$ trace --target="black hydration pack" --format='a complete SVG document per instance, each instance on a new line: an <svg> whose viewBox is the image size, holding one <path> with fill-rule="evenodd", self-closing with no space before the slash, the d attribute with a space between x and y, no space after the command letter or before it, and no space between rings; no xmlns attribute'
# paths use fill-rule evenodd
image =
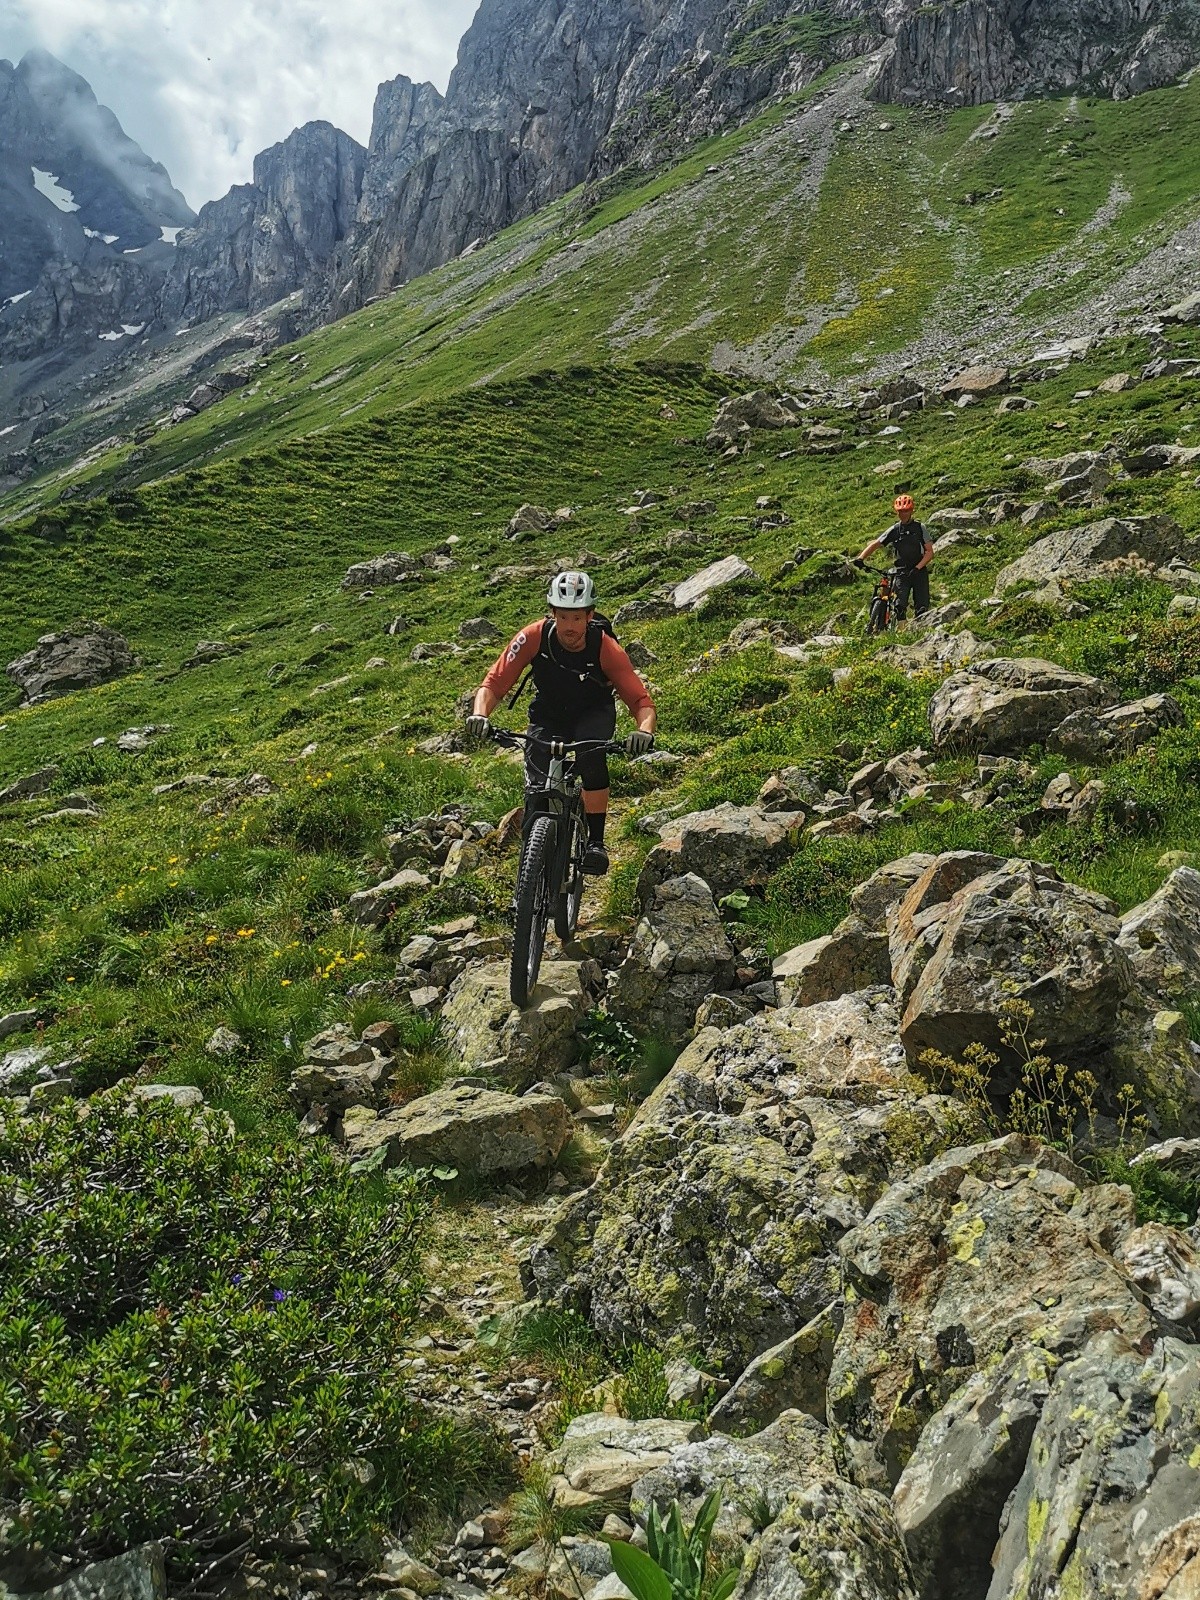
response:
<svg viewBox="0 0 1200 1600"><path fill-rule="evenodd" d="M588 623L583 651L565 653L556 643L556 631L553 619L546 619L537 655L506 702L510 708L516 705L532 676L538 693L545 695L568 715L593 708L612 698L614 690L599 664L604 635L617 641L611 620L597 611Z"/></svg>

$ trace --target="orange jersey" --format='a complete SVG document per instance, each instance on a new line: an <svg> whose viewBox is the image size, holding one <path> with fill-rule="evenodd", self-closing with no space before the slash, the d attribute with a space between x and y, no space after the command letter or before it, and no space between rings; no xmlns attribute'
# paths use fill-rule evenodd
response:
<svg viewBox="0 0 1200 1600"><path fill-rule="evenodd" d="M542 620L528 626L515 635L486 674L483 685L499 701L509 692L525 668L532 665L540 650L547 622ZM652 698L625 651L610 634L602 633L599 653L599 669L635 717L642 710L653 707ZM566 652L559 644L556 649L568 666L574 654L583 659L585 652Z"/></svg>

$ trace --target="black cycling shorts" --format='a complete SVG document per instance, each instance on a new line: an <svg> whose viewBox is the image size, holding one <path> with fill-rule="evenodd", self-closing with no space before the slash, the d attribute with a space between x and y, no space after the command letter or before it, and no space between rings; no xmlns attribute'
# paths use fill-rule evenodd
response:
<svg viewBox="0 0 1200 1600"><path fill-rule="evenodd" d="M569 722L551 722L540 717L535 721L531 719L528 731L536 739L557 740L585 739L610 741L615 733L617 713L615 702L610 701L603 705L586 710ZM600 790L609 788L608 762L603 751L589 751L576 757L576 765L585 790ZM551 753L542 745L534 744L526 747L526 785L540 787L547 773Z"/></svg>

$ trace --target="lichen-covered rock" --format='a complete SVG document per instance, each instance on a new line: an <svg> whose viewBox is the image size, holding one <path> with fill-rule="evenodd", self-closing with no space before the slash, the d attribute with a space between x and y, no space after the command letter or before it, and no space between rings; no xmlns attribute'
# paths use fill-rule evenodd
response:
<svg viewBox="0 0 1200 1600"><path fill-rule="evenodd" d="M1024 1470L1028 1449L1060 1359L1035 1344L1021 1344L972 1375L925 1427L894 1491L893 1508L912 1562L921 1600L955 1600L985 1595L991 1576L991 1563L1004 1506Z"/></svg>
<svg viewBox="0 0 1200 1600"><path fill-rule="evenodd" d="M1115 1251L1115 1258L1161 1318L1180 1327L1193 1331L1200 1318L1200 1257L1193 1242L1179 1230L1157 1222L1149 1222L1126 1234Z"/></svg>
<svg viewBox="0 0 1200 1600"><path fill-rule="evenodd" d="M798 425L803 416L791 403L778 397L767 390L756 390L739 396L725 397L720 403L706 442L711 446L731 443L750 430L776 430Z"/></svg>
<svg viewBox="0 0 1200 1600"><path fill-rule="evenodd" d="M102 624L90 622L79 632L59 632L40 636L33 648L6 666L5 672L22 690L24 706L37 705L77 690L98 686L133 671L139 663L126 639L114 630Z"/></svg>
<svg viewBox="0 0 1200 1600"><path fill-rule="evenodd" d="M1029 1037L1043 1040L1054 1059L1075 1060L1113 1042L1119 1007L1134 982L1129 960L1117 942L1117 907L1103 896L1063 881L1053 869L1018 858L989 867L996 859L957 853L928 869L891 916L892 971L902 1011L901 1038L914 1063L929 1048L958 1057L975 1041L1000 1055L1002 1075L993 1086L1002 1092L1017 1058L1001 1037L1006 1005L1015 1000L1032 1007ZM961 887L947 869L963 863Z"/></svg>
<svg viewBox="0 0 1200 1600"><path fill-rule="evenodd" d="M1029 745L1044 741L1072 712L1104 704L1112 696L1100 680L1037 658L997 658L979 662L950 676L938 688L930 701L929 720L935 747L953 746L998 754L1023 752Z"/></svg>
<svg viewBox="0 0 1200 1600"><path fill-rule="evenodd" d="M1076 761L1094 763L1125 754L1154 738L1165 729L1183 724L1184 714L1177 701L1170 694L1154 694L1104 710L1086 709L1072 713L1055 728L1048 741L1049 748Z"/></svg>
<svg viewBox="0 0 1200 1600"><path fill-rule="evenodd" d="M389 552L353 565L347 570L340 586L345 590L351 590L380 587L396 584L416 577L423 568L421 560L407 552Z"/></svg>
<svg viewBox="0 0 1200 1600"><path fill-rule="evenodd" d="M1196 1489L1196 1464L1200 1459L1200 1349L1170 1337L1152 1345L1118 1323L1119 1331L1103 1331L1058 1372L1035 1432L1023 1476L1009 1504L987 1600L1021 1600L1032 1595L1097 1600L1184 1600L1200 1591L1200 1517Z"/></svg>
<svg viewBox="0 0 1200 1600"><path fill-rule="evenodd" d="M363 926L381 927L395 909L431 886L431 878L413 868L404 868L379 884L357 892L350 897L347 906L347 913L351 921Z"/></svg>
<svg viewBox="0 0 1200 1600"><path fill-rule="evenodd" d="M712 593L733 582L756 582L756 576L752 568L740 556L730 555L710 564L675 586L671 592L671 602L676 610L700 611Z"/></svg>
<svg viewBox="0 0 1200 1600"><path fill-rule="evenodd" d="M509 997L509 970L507 962L490 961L470 966L452 983L442 1014L442 1030L451 1050L467 1071L487 1070L499 1074L519 1088L566 1069L578 1055L577 1025L594 1005L601 981L601 969L594 960L543 962L538 982L524 1010L514 1008Z"/></svg>
<svg viewBox="0 0 1200 1600"><path fill-rule="evenodd" d="M555 1095L534 1093L519 1096L461 1084L433 1092L371 1121L360 1117L347 1132L347 1150L356 1160L369 1158L382 1146L386 1148L385 1166L406 1162L415 1167L445 1165L474 1176L485 1178L552 1167L573 1132L573 1124L564 1102Z"/></svg>
<svg viewBox="0 0 1200 1600"><path fill-rule="evenodd" d="M1180 552L1183 535L1178 525L1166 515L1129 518L1106 517L1082 527L1056 530L1034 543L1021 557L1001 569L994 583L997 596L1015 588L1044 588L1096 577L1096 567L1137 554L1152 565L1164 563ZM1095 458L1086 452L1062 462L1049 463L1052 477L1060 480L1094 463Z"/></svg>
<svg viewBox="0 0 1200 1600"><path fill-rule="evenodd" d="M762 1013L743 1026L698 1034L616 1144L592 1189L568 1201L536 1244L525 1267L526 1286L548 1300L580 1306L607 1336L655 1343L674 1335L730 1374L801 1329L837 1297L840 1275L835 1243L877 1198L892 1171L905 1168L938 1131L941 1101L913 1098L906 1086L891 993L877 988L819 1006Z"/></svg>
<svg viewBox="0 0 1200 1600"><path fill-rule="evenodd" d="M801 1491L812 1481L837 1477L837 1463L832 1439L823 1425L799 1411L788 1411L760 1432L738 1440L721 1433L674 1448L664 1464L649 1471L636 1482L630 1497L630 1515L644 1526L654 1505L664 1517L673 1501L679 1500L685 1521L691 1522L706 1495L719 1488L723 1499L716 1530L750 1543L757 1530L747 1511L751 1509L772 1520L779 1515L790 1495Z"/></svg>
<svg viewBox="0 0 1200 1600"><path fill-rule="evenodd" d="M1078 1350L1099 1330L1119 1326L1135 1341L1153 1330L1152 1315L1097 1237L1097 1220L1084 1203L1087 1176L1062 1155L1022 1136L1010 1135L987 1143L949 1151L884 1192L864 1222L840 1242L848 1294L845 1320L836 1346L829 1388L829 1422L842 1430L854 1479L881 1487L897 1483L923 1429L964 1381L1014 1346L1033 1345L1061 1358Z"/></svg>
<svg viewBox="0 0 1200 1600"><path fill-rule="evenodd" d="M1191 996L1200 990L1200 872L1186 864L1173 870L1157 892L1122 918L1118 942L1131 961L1137 982L1144 990L1165 1000Z"/></svg>
<svg viewBox="0 0 1200 1600"><path fill-rule="evenodd" d="M841 1301L834 1301L795 1334L753 1359L710 1413L710 1426L717 1432L743 1434L751 1427L765 1427L786 1411L797 1410L824 1422L826 1417L826 1393L836 1339L842 1324Z"/></svg>
<svg viewBox="0 0 1200 1600"><path fill-rule="evenodd" d="M857 1487L841 1478L831 1477L813 1483L790 1497L778 1518L751 1548L732 1600L917 1600L911 1570L902 1537L886 1498L880 1493Z"/></svg>
<svg viewBox="0 0 1200 1600"><path fill-rule="evenodd" d="M766 812L757 807L739 806L724 802L709 810L693 813L665 822L659 829L660 844L651 851L638 881L640 903L648 905L655 887L666 880L691 873L703 879L716 897L744 888L763 885L795 850L805 819L803 813L787 811Z"/></svg>
<svg viewBox="0 0 1200 1600"><path fill-rule="evenodd" d="M697 1008L708 994L732 987L736 975L735 956L708 884L691 872L659 883L653 888L645 913L637 925L627 958L617 970L609 1000L609 1013L621 1020L677 1040L685 1039L692 1029Z"/></svg>
<svg viewBox="0 0 1200 1600"><path fill-rule="evenodd" d="M571 1420L560 1444L545 1459L557 1490L561 1484L579 1495L593 1496L598 1500L627 1496L635 1483L646 1474L665 1465L673 1451L698 1439L703 1429L698 1422L663 1419L633 1420L593 1412Z"/></svg>
<svg viewBox="0 0 1200 1600"><path fill-rule="evenodd" d="M771 969L782 1005L808 1006L874 985L891 983L891 971L887 933L866 928L852 915L844 920L831 934L809 941L786 952L775 960Z"/></svg>

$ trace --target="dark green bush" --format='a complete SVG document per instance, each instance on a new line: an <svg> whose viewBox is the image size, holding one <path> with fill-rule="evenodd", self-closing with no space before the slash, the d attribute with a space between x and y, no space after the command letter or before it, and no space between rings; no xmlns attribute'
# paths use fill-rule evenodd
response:
<svg viewBox="0 0 1200 1600"><path fill-rule="evenodd" d="M0 1513L9 1549L58 1561L102 1557L147 1539L164 1539L177 1570L242 1550L269 1551L295 1519L318 1546L364 1553L399 1513L433 1494L431 1463L448 1474L441 1488L496 1465L495 1446L476 1440L457 1461L454 1427L425 1417L407 1400L394 1358L421 1291L419 1256L426 1197L417 1177L365 1187L325 1152L303 1146L285 1151L234 1136L221 1114L188 1115L160 1103L142 1106L117 1091L25 1120L0 1105Z"/></svg>

